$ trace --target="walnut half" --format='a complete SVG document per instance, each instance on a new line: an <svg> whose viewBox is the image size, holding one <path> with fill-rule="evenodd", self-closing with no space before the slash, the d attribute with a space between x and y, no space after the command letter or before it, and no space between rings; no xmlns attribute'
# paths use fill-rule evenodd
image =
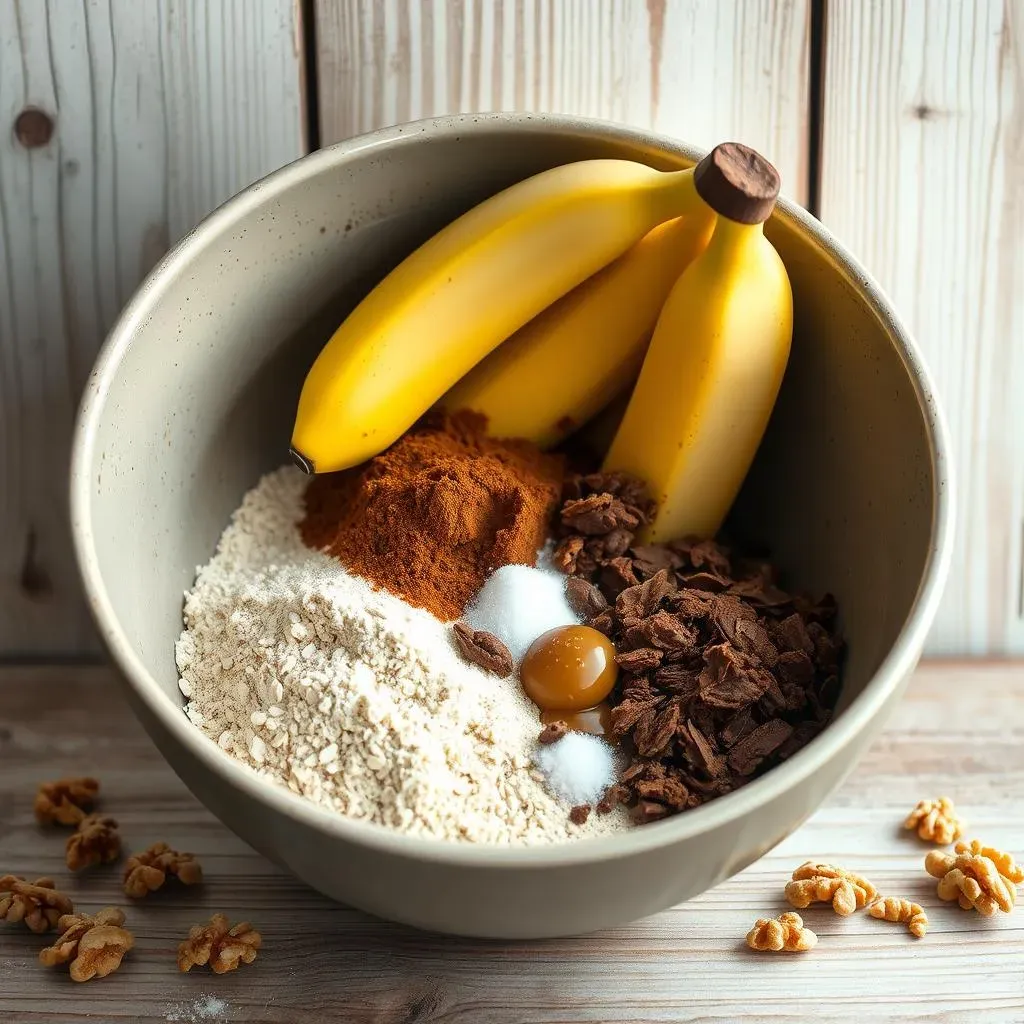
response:
<svg viewBox="0 0 1024 1024"><path fill-rule="evenodd" d="M177 962L180 971L188 972L192 966L209 964L214 973L220 974L237 969L240 963L250 964L255 960L262 941L260 933L254 930L248 922L243 922L231 927L226 916L218 913L212 916L208 925L196 925L191 928L187 939L179 945Z"/></svg>
<svg viewBox="0 0 1024 1024"><path fill-rule="evenodd" d="M0 878L0 919L13 923L23 921L30 930L37 933L43 933L57 926L62 915L70 914L73 910L72 900L55 889L55 882L49 878L40 878L31 884L20 876L6 875Z"/></svg>
<svg viewBox="0 0 1024 1024"><path fill-rule="evenodd" d="M959 818L951 800L945 796L937 799L919 801L904 823L906 829L916 829L919 838L942 845L946 845L960 838L963 833L964 822Z"/></svg>
<svg viewBox="0 0 1024 1024"><path fill-rule="evenodd" d="M70 777L40 784L35 800L34 809L35 815L40 824L78 825L95 805L99 789L99 781L90 777Z"/></svg>
<svg viewBox="0 0 1024 1024"><path fill-rule="evenodd" d="M94 814L83 819L74 833L69 838L66 845L66 864L71 871L78 871L91 866L116 861L121 855L120 837L117 828L117 821L110 817Z"/></svg>
<svg viewBox="0 0 1024 1024"><path fill-rule="evenodd" d="M57 925L63 933L52 946L40 950L39 959L44 966L57 966L71 961L70 976L76 983L104 977L118 969L126 953L133 947L134 939L133 934L123 927L125 917L123 912L115 908L107 908L94 915L69 914L61 917Z"/></svg>
<svg viewBox="0 0 1024 1024"><path fill-rule="evenodd" d="M786 912L776 919L758 919L745 938L748 947L757 951L781 951L794 952L811 950L817 943L817 935L811 930L805 927L801 916L793 912Z"/></svg>
<svg viewBox="0 0 1024 1024"><path fill-rule="evenodd" d="M917 938L922 938L926 933L929 922L925 912L920 905L907 899L892 897L879 899L867 909L871 917L889 922L906 924L911 934Z"/></svg>
<svg viewBox="0 0 1024 1024"><path fill-rule="evenodd" d="M958 843L954 855L934 850L926 856L925 867L929 874L939 879L937 893L940 899L949 901L956 900L963 910L974 909L983 916L992 916L998 912L1008 913L1013 910L1017 895L1015 879L1022 877L1021 872L1009 855L974 841L970 844ZM999 865L1010 871L1010 875L1003 875Z"/></svg>
<svg viewBox="0 0 1024 1024"><path fill-rule="evenodd" d="M874 885L866 879L842 868L827 864L808 861L793 871L792 881L785 886L785 895L788 902L798 909L803 909L815 902L831 902L835 912L842 916L848 916L856 910L864 907L878 895Z"/></svg>
<svg viewBox="0 0 1024 1024"><path fill-rule="evenodd" d="M176 877L185 885L193 885L202 882L202 868L193 854L173 850L166 843L160 842L143 851L131 856L126 865L124 875L124 891L129 897L140 898L162 887L169 875Z"/></svg>

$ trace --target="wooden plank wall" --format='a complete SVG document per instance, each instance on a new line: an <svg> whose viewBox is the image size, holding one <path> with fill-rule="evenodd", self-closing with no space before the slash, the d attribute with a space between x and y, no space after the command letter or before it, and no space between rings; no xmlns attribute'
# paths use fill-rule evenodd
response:
<svg viewBox="0 0 1024 1024"><path fill-rule="evenodd" d="M93 642L77 593L64 524L64 474L73 405L100 338L139 279L171 242L232 191L304 151L305 98L315 98L323 144L384 125L433 114L514 108L583 114L644 126L707 146L729 135L752 143L778 163L789 195L804 203L818 196L818 213L880 279L915 332L944 397L960 473L960 539L954 573L931 644L934 652L1024 653L1024 170L1024 0L482 0L0 0L0 600L0 658L88 653ZM299 9L315 13L317 75L305 83ZM17 117L30 105L57 116L53 138L44 143L46 120ZM824 73L812 89L812 45ZM813 11L824 30L811 39Z"/></svg>
<svg viewBox="0 0 1024 1024"><path fill-rule="evenodd" d="M916 336L930 366L949 421L959 479L958 543L952 575L932 638L932 651L944 653L1024 653L1024 178L1024 0L830 0L826 28L821 199L820 216L879 279Z"/></svg>
<svg viewBox="0 0 1024 1024"><path fill-rule="evenodd" d="M584 115L644 126L708 147L733 134L764 152L779 168L788 193L801 202L807 198L807 169L810 0L749 0L721 3L699 0L507 0L316 0L320 119L324 144L390 124L441 114L513 109Z"/></svg>
<svg viewBox="0 0 1024 1024"><path fill-rule="evenodd" d="M171 244L213 208L248 183L300 155L306 149L301 30L295 0L0 0L0 657L76 656L95 650L92 629L79 594L65 516L69 438L77 398L103 336L140 280Z"/></svg>

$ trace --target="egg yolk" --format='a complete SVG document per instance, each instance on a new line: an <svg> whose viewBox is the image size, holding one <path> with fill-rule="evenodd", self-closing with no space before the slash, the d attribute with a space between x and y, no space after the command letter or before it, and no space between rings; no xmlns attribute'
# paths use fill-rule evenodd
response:
<svg viewBox="0 0 1024 1024"><path fill-rule="evenodd" d="M525 692L543 711L580 711L592 708L601 703L613 689L617 675L614 647L605 635L589 626L573 625L553 629L539 636L527 651L520 668L520 677Z"/></svg>

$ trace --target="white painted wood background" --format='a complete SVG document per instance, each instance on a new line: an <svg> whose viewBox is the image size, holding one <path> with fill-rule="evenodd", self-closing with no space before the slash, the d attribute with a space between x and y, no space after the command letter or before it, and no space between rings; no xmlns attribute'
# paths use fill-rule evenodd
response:
<svg viewBox="0 0 1024 1024"><path fill-rule="evenodd" d="M302 154L305 148L301 30L292 0L0 0L0 656L71 656L95 650L91 625L79 596L65 516L69 439L76 401L103 336L143 276L175 241L213 208L253 180ZM49 145L27 149L16 136L12 124L28 106L51 114L56 126Z"/></svg>
<svg viewBox="0 0 1024 1024"><path fill-rule="evenodd" d="M73 402L103 333L148 266L204 213L248 182L304 151L305 99L316 97L323 144L401 120L442 113L514 108L585 114L648 127L707 146L730 135L753 144L778 163L789 196L810 203L883 284L917 336L945 401L960 475L960 533L955 568L930 646L936 652L1024 654L1024 0L357 0L0 0L0 657L76 655L94 649L77 593L64 525L64 475ZM27 150L9 127L28 104L57 115L50 144ZM316 24L316 76L304 74L300 10ZM823 68L819 124L812 125L812 47ZM812 40L814 11L825 29Z"/></svg>

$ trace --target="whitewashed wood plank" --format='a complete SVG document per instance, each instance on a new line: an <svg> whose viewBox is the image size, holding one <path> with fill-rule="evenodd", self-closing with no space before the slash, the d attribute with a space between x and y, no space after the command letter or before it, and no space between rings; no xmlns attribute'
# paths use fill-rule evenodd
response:
<svg viewBox="0 0 1024 1024"><path fill-rule="evenodd" d="M305 151L300 11L294 0L0 0L0 609L0 657L79 654L94 649L92 631L78 592L65 519L67 458L75 403L102 337L142 277L174 241L229 195ZM27 149L11 126L26 107L40 107L56 125L49 144Z"/></svg>
<svg viewBox="0 0 1024 1024"><path fill-rule="evenodd" d="M786 192L801 201L806 198L810 0L748 0L734 4L709 3L704 0L435 0L316 0L319 96L323 142L327 143L408 119L454 113L512 109L586 115L649 128L708 147L731 136L759 148L780 167Z"/></svg>
<svg viewBox="0 0 1024 1024"><path fill-rule="evenodd" d="M1024 246L1024 0L971 0L966 3L829 0L826 24L821 217L878 278L913 331L931 368L949 420L959 481L958 542L952 576L930 643L932 652L1024 653Z"/></svg>
<svg viewBox="0 0 1024 1024"><path fill-rule="evenodd" d="M330 903L264 861L214 820L177 780L131 716L107 669L0 670L0 872L51 873L85 909L125 904L113 867L70 877L63 866L63 832L40 831L31 820L31 800L38 780L86 771L101 778L105 801L132 849L162 839L197 853L207 873L203 889L171 889L126 908L138 942L119 973L80 987L35 962L43 940L17 928L0 926L0 1018L31 1024L76 1020L163 1022L170 1019L262 1022L337 1021L351 1024L472 1021L476 1024L548 1024L709 1021L860 1021L1018 1022L1024 1018L1024 910L989 921L940 902L921 864L928 847L900 825L919 797L947 793L955 798L973 834L1024 855L1024 719L1024 664L935 663L921 667L887 729L836 796L792 836L740 875L692 901L650 918L589 937L530 943L482 943L421 934ZM844 920L822 906L804 912L820 944L807 956L752 955L741 942L753 919L783 911L782 884L796 865L813 856L866 873L886 894L912 896L924 905L931 920L928 936L916 942L900 926L874 921L863 913ZM217 910L253 921L266 940L256 964L225 976L176 973L173 952L189 926ZM207 1019L197 1014L210 995L226 1005Z"/></svg>

